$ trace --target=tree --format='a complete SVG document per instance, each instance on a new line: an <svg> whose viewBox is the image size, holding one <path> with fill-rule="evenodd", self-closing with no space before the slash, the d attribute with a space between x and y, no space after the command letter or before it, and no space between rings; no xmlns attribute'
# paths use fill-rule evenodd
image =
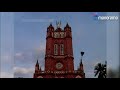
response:
<svg viewBox="0 0 120 90"><path fill-rule="evenodd" d="M94 71L95 69L95 76L99 75L98 76L98 78L106 78L106 63L104 64L99 63L95 66Z"/></svg>

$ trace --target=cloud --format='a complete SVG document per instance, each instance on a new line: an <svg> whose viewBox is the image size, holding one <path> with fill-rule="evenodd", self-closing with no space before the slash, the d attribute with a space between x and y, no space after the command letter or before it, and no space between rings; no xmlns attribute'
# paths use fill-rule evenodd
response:
<svg viewBox="0 0 120 90"><path fill-rule="evenodd" d="M29 77L27 78L32 78L32 76L34 72L34 68L30 67L32 68L28 68L18 67L14 67L14 77L21 77L25 78Z"/></svg>
<svg viewBox="0 0 120 90"><path fill-rule="evenodd" d="M38 58L39 64L42 70L44 69L44 64L45 58L44 60L45 56L45 45L43 44L41 44L40 47L37 47L30 50L21 52L22 51L15 53L15 60L14 75L15 79L16 78L20 77L29 78L33 77L33 75L35 67L34 67L36 63L36 62ZM25 68L27 67L33 67L31 68Z"/></svg>
<svg viewBox="0 0 120 90"><path fill-rule="evenodd" d="M14 74L12 73L4 72L0 72L0 78L13 78Z"/></svg>
<svg viewBox="0 0 120 90"><path fill-rule="evenodd" d="M20 63L24 62L25 63L32 62L36 63L37 59L41 62L45 61L44 60L45 54L45 45L44 44L40 44L40 47L34 48L28 51L19 52L15 53L15 61L18 61Z"/></svg>
<svg viewBox="0 0 120 90"><path fill-rule="evenodd" d="M21 57L23 54L19 52L20 53L16 53L15 56L17 57Z"/></svg>
<svg viewBox="0 0 120 90"><path fill-rule="evenodd" d="M4 55L3 57L2 55L2 59L5 61L9 61L10 58L12 58L8 55Z"/></svg>
<svg viewBox="0 0 120 90"><path fill-rule="evenodd" d="M34 54L37 56L35 57L42 58L45 56L45 45L41 45L40 47L36 48L35 47Z"/></svg>
<svg viewBox="0 0 120 90"><path fill-rule="evenodd" d="M20 73L24 74L33 73L34 69L32 68L28 68L18 67L14 67L14 72L16 73Z"/></svg>
<svg viewBox="0 0 120 90"><path fill-rule="evenodd" d="M44 57L45 59L45 44L41 44L40 47L36 48L34 52L34 55L36 56L36 60L37 58L42 66L43 65L45 60Z"/></svg>
<svg viewBox="0 0 120 90"><path fill-rule="evenodd" d="M15 57L11 54L1 54L1 62L3 62L7 63L12 62L12 61L14 58Z"/></svg>

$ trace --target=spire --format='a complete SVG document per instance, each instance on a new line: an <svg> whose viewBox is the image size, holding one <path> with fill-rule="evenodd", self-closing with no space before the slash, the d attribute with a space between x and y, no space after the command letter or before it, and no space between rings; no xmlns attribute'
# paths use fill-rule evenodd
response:
<svg viewBox="0 0 120 90"><path fill-rule="evenodd" d="M37 65L39 65L38 58L36 64Z"/></svg>
<svg viewBox="0 0 120 90"><path fill-rule="evenodd" d="M50 23L50 27L52 27L52 23Z"/></svg>
<svg viewBox="0 0 120 90"><path fill-rule="evenodd" d="M81 53L81 60L80 64L82 64L82 58L84 54L83 50Z"/></svg>
<svg viewBox="0 0 120 90"><path fill-rule="evenodd" d="M66 25L64 28L65 32L67 30L71 31L71 27L69 26L68 21Z"/></svg>
<svg viewBox="0 0 120 90"><path fill-rule="evenodd" d="M38 60L37 60L35 68L35 72L38 72L39 68L39 65Z"/></svg>
<svg viewBox="0 0 120 90"><path fill-rule="evenodd" d="M81 58L80 66L83 65L82 60Z"/></svg>
<svg viewBox="0 0 120 90"><path fill-rule="evenodd" d="M84 54L83 50L81 53L81 57L80 66L80 70L84 72L83 67L82 58Z"/></svg>
<svg viewBox="0 0 120 90"><path fill-rule="evenodd" d="M83 71L85 71L83 69L83 65L82 60L81 58L80 66L80 70Z"/></svg>
<svg viewBox="0 0 120 90"><path fill-rule="evenodd" d="M47 31L54 31L54 26L53 28L52 24L51 22L47 29Z"/></svg>
<svg viewBox="0 0 120 90"><path fill-rule="evenodd" d="M66 27L69 27L69 25L67 21Z"/></svg>

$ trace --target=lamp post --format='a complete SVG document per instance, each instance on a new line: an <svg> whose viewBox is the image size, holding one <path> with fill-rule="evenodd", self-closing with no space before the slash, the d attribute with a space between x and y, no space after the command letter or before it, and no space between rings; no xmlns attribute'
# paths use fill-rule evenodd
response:
<svg viewBox="0 0 120 90"><path fill-rule="evenodd" d="M82 58L84 54L83 50L81 53L81 57L80 66L80 72L83 73L84 76L84 71L83 67Z"/></svg>
<svg viewBox="0 0 120 90"><path fill-rule="evenodd" d="M84 54L83 50L81 53L81 61Z"/></svg>

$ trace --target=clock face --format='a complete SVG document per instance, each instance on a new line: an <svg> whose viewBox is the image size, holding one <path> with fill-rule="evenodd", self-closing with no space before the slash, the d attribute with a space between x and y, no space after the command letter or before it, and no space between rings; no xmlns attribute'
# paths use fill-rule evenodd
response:
<svg viewBox="0 0 120 90"><path fill-rule="evenodd" d="M59 62L59 63L56 64L56 68L59 69L61 69L63 66L63 64Z"/></svg>

